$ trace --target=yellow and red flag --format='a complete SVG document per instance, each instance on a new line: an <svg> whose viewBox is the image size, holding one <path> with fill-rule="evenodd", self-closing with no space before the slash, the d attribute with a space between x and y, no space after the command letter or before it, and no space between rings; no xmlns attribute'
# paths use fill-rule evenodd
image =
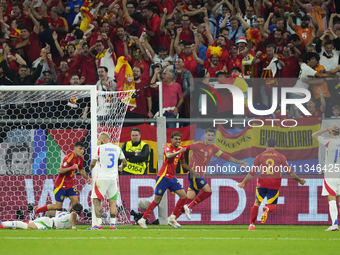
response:
<svg viewBox="0 0 340 255"><path fill-rule="evenodd" d="M126 57L122 56L118 58L116 67L115 68L115 76L117 83L117 91L120 91L135 90L135 86L132 69L128 62L130 57ZM136 107L136 99L131 97L130 104L128 105Z"/></svg>

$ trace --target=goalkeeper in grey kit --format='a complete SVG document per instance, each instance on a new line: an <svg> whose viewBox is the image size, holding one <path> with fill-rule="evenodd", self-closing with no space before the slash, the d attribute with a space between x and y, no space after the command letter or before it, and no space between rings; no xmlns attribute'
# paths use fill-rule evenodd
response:
<svg viewBox="0 0 340 255"><path fill-rule="evenodd" d="M9 229L63 229L67 229L71 227L76 230L76 223L79 219L79 215L81 214L83 207L80 203L76 203L72 208L71 212L58 212L55 216L51 218L47 217L41 217L27 223L20 221L8 221L4 222L0 221L0 229L6 228Z"/></svg>

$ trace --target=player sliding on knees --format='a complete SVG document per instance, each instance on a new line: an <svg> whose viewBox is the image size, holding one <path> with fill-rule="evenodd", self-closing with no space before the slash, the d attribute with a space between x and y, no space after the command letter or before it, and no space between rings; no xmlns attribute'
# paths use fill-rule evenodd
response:
<svg viewBox="0 0 340 255"><path fill-rule="evenodd" d="M9 229L40 229L38 230L45 229L67 229L71 227L76 230L76 223L79 219L79 215L80 215L83 209L83 205L77 203L72 206L71 212L58 212L58 214L51 218L49 217L41 217L27 223L20 221L12 221L0 222L0 229L6 228Z"/></svg>
<svg viewBox="0 0 340 255"><path fill-rule="evenodd" d="M340 176L339 172L340 156L339 149L340 151L340 141L339 136L340 130L339 126L334 125L330 127L316 132L312 136L313 138L326 147L324 172L324 179L322 191L322 196L327 196L329 204L329 212L331 217L332 225L324 231L339 231L338 226L338 211L336 201L336 196L340 194ZM322 137L321 134L328 132L329 137Z"/></svg>
<svg viewBox="0 0 340 255"><path fill-rule="evenodd" d="M191 219L191 211L194 206L202 202L211 196L212 192L211 188L205 179L201 175L203 176L212 157L221 158L231 162L236 163L245 167L249 165L244 161L240 161L221 151L216 145L212 144L214 137L214 130L210 128L205 130L204 139L188 146L185 146L187 150L192 150L193 154L190 160L190 167L192 168L192 172L188 172L187 177L190 183L187 193L187 199L184 206L182 211L180 211L175 215L177 219L184 211L189 220ZM202 192L199 194L200 189Z"/></svg>
<svg viewBox="0 0 340 255"><path fill-rule="evenodd" d="M102 210L101 201L104 200L104 196L106 195L108 199L110 208L110 229L115 231L116 217L117 213L116 200L118 196L118 170L122 171L127 164L125 157L120 147L111 143L110 140L110 136L107 132L103 132L99 134L99 138L101 145L97 148L97 152L91 162L90 167L91 172L97 163L98 167L96 171L95 182L93 186L92 193L91 197L92 197L96 217L94 226L87 230L103 230L102 219ZM122 160L122 165L118 166L118 159Z"/></svg>
<svg viewBox="0 0 340 255"><path fill-rule="evenodd" d="M74 144L74 151L66 156L63 160L62 164L58 172L59 173L54 183L54 192L56 203L47 205L40 207L35 206L33 210L33 215L32 220L38 217L39 213L44 212L51 210L59 210L62 208L63 202L66 197L69 197L71 201L71 207L69 208L69 212L74 204L79 203L78 197L77 190L74 184L74 176L78 169L82 177L86 179L89 184L93 182L87 175L83 168L83 159L82 155L84 154L85 147L82 142L79 141Z"/></svg>
<svg viewBox="0 0 340 255"><path fill-rule="evenodd" d="M254 161L253 166L250 171L242 182L238 184L238 188L244 188L245 185L251 180L258 170L261 170L258 179L258 184L256 190L255 198L255 202L251 210L250 217L250 225L248 230L255 230L255 223L258 213L259 208L266 195L267 199L268 205L263 207L263 212L261 218L261 223L265 223L267 219L268 212L273 212L276 208L281 182L282 171L288 173L291 177L302 185L304 185L306 181L304 179L300 179L291 169L288 164L285 156L275 150L276 146L276 140L272 138L269 138L266 143L266 151L265 151L257 156Z"/></svg>
<svg viewBox="0 0 340 255"><path fill-rule="evenodd" d="M154 200L148 207L145 212L143 216L137 223L143 228L147 228L146 224L146 220L150 215L153 211L156 206L161 202L164 193L168 188L171 192L175 192L180 198L177 203L170 217L168 217L168 224L175 228L180 228L181 226L176 220L175 216L180 210L181 212L184 204L185 204L187 197L182 185L180 183L175 177L176 169L178 162L180 162L182 167L186 169L186 170L190 170L187 164L184 159L184 153L187 148L180 146L182 134L179 132L173 132L171 135L171 145L165 146L163 154L164 161L162 166L157 176L155 188L154 192L155 196Z"/></svg>

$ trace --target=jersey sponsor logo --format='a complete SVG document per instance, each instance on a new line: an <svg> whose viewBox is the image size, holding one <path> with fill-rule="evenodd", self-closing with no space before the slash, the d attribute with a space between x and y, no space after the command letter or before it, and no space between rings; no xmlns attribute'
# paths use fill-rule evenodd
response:
<svg viewBox="0 0 340 255"><path fill-rule="evenodd" d="M63 166L67 166L67 162L66 161L63 165Z"/></svg>
<svg viewBox="0 0 340 255"><path fill-rule="evenodd" d="M69 219L65 220L67 221L61 221L61 223L65 223L69 222Z"/></svg>
<svg viewBox="0 0 340 255"><path fill-rule="evenodd" d="M204 184L204 181L202 180L199 182L202 184Z"/></svg>

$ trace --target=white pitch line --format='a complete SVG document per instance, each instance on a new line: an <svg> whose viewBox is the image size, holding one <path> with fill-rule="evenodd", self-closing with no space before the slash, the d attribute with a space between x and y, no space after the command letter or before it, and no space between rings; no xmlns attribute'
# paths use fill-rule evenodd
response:
<svg viewBox="0 0 340 255"><path fill-rule="evenodd" d="M339 241L340 238L275 238L247 237L243 238L239 237L143 237L137 236L139 237L0 237L0 239L13 240L63 240L67 239L76 240L98 240L123 239L128 240L126 239L130 239L161 240L199 240L197 239L204 240L272 240L285 241L283 240L292 241Z"/></svg>

